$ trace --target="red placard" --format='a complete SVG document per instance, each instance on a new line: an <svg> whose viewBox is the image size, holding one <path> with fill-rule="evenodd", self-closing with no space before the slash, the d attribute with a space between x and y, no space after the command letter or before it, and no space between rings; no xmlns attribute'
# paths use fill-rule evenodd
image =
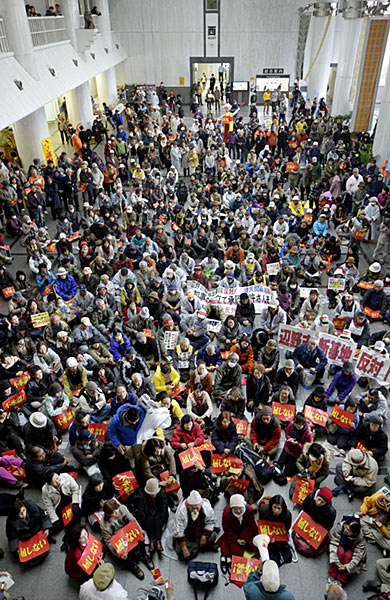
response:
<svg viewBox="0 0 390 600"><path fill-rule="evenodd" d="M65 527L70 524L73 518L72 503L69 503L68 505L63 508L61 512L63 521Z"/></svg>
<svg viewBox="0 0 390 600"><path fill-rule="evenodd" d="M333 324L336 330L343 330L346 322L349 319L346 317L342 318L338 317L339 318L335 317L334 319L333 317Z"/></svg>
<svg viewBox="0 0 390 600"><path fill-rule="evenodd" d="M294 503L301 505L307 496L314 491L315 481L310 479L305 479L298 475L297 478L293 497L292 499Z"/></svg>
<svg viewBox="0 0 390 600"><path fill-rule="evenodd" d="M317 549L326 537L328 533L326 529L313 520L308 514L302 511L299 516L297 520L293 526L293 530L301 537L311 546L315 549Z"/></svg>
<svg viewBox="0 0 390 600"><path fill-rule="evenodd" d="M80 238L81 234L80 231L77 231L66 239L70 242L72 242Z"/></svg>
<svg viewBox="0 0 390 600"><path fill-rule="evenodd" d="M190 448L185 450L178 455L183 468L186 469L192 466L198 461L202 466L205 466L201 453L198 448Z"/></svg>
<svg viewBox="0 0 390 600"><path fill-rule="evenodd" d="M96 437L99 441L104 441L107 431L108 423L100 423L96 422L98 423L90 423L88 427L88 430L92 432Z"/></svg>
<svg viewBox="0 0 390 600"><path fill-rule="evenodd" d="M144 329L142 330L145 335L147 338L151 338L153 337L152 330L150 329Z"/></svg>
<svg viewBox="0 0 390 600"><path fill-rule="evenodd" d="M52 242L47 246L46 251L49 253L55 253L57 251L56 246L56 242Z"/></svg>
<svg viewBox="0 0 390 600"><path fill-rule="evenodd" d="M28 540L24 541L19 540L18 545L19 543L18 553L19 551L19 559L21 563L25 563L39 556L48 552L50 548L50 545L45 534L43 530L40 530L37 534Z"/></svg>
<svg viewBox="0 0 390 600"><path fill-rule="evenodd" d="M260 564L260 560L253 558L240 557L233 555L232 559L230 576L229 580L241 588L246 581L250 573L254 571L258 568Z"/></svg>
<svg viewBox="0 0 390 600"><path fill-rule="evenodd" d="M69 406L65 412L59 415L53 417L53 420L57 426L60 430L66 430L74 420L74 415L73 411L72 406Z"/></svg>
<svg viewBox="0 0 390 600"><path fill-rule="evenodd" d="M86 546L77 562L77 564L83 571L89 575L91 575L98 563L102 555L103 551L103 546L101 542L89 532L88 537L88 541Z"/></svg>
<svg viewBox="0 0 390 600"><path fill-rule="evenodd" d="M88 182L79 182L78 185L78 190L82 192L83 192L87 189L88 185Z"/></svg>
<svg viewBox="0 0 390 600"><path fill-rule="evenodd" d="M371 289L375 286L373 285L375 284L364 281L360 281L356 286L366 290Z"/></svg>
<svg viewBox="0 0 390 600"><path fill-rule="evenodd" d="M272 409L273 415L277 417L279 420L289 422L293 421L295 416L295 412L296 408L295 405L287 404L282 404L278 402L272 402Z"/></svg>
<svg viewBox="0 0 390 600"><path fill-rule="evenodd" d="M249 486L249 480L233 479L231 479L228 486L227 485L227 489L233 489L240 493L245 493L247 490Z"/></svg>
<svg viewBox="0 0 390 600"><path fill-rule="evenodd" d="M166 493L172 492L173 493L177 494L178 490L180 489L180 485L179 484L173 476L173 482L170 484L165 486L164 488ZM170 478L170 474L169 470L168 470L161 473L160 472L160 477L163 482Z"/></svg>
<svg viewBox="0 0 390 600"><path fill-rule="evenodd" d="M326 411L309 406L306 406L304 410L304 415L309 422L315 425L318 425L325 428L328 420L328 415L327 411Z"/></svg>
<svg viewBox="0 0 390 600"><path fill-rule="evenodd" d="M244 420L242 420L232 417L232 421L234 422L236 426L236 430L238 435L246 436L248 432L248 421Z"/></svg>
<svg viewBox="0 0 390 600"><path fill-rule="evenodd" d="M356 448L359 449L360 449L364 452L367 452L368 450L364 443L360 441L358 441L357 445L356 443Z"/></svg>
<svg viewBox="0 0 390 600"><path fill-rule="evenodd" d="M26 396L24 390L22 390L17 393L11 396L2 402L2 406L4 410L9 411L14 409L20 406L26 402Z"/></svg>
<svg viewBox="0 0 390 600"><path fill-rule="evenodd" d="M161 576L161 572L159 568L154 568L156 569L152 569L151 572L152 575L154 580L158 580Z"/></svg>
<svg viewBox="0 0 390 600"><path fill-rule="evenodd" d="M284 523L268 521L269 520L258 520L257 522L259 534L269 535L271 543L276 542L285 541L289 541L289 536L286 527Z"/></svg>
<svg viewBox="0 0 390 600"><path fill-rule="evenodd" d="M206 441L201 444L201 445L196 447L198 450L203 451L210 451L215 450L215 447L210 441L206 440Z"/></svg>
<svg viewBox="0 0 390 600"><path fill-rule="evenodd" d="M10 287L3 288L2 291L3 294L5 299L7 299L11 297L15 294L15 290L13 286L8 286Z"/></svg>
<svg viewBox="0 0 390 600"><path fill-rule="evenodd" d="M333 409L329 417L331 421L342 427L346 429L352 429L355 416L352 414L342 409L336 404Z"/></svg>
<svg viewBox="0 0 390 600"><path fill-rule="evenodd" d="M1 453L1 456L11 456L16 457L16 453L15 449L12 449Z"/></svg>
<svg viewBox="0 0 390 600"><path fill-rule="evenodd" d="M9 379L10 383L20 391L23 390L26 384L29 380L31 378L29 373L28 372L24 372L23 374L17 377Z"/></svg>
<svg viewBox="0 0 390 600"><path fill-rule="evenodd" d="M141 541L145 539L140 527L136 521L132 519L132 521L122 528L113 536L109 540L111 544L116 552L118 557L121 557L123 554L128 553Z"/></svg>
<svg viewBox="0 0 390 600"><path fill-rule="evenodd" d="M25 471L26 470L21 467L14 465L6 465L4 468L10 473L17 479L20 481L21 480L26 480Z"/></svg>
<svg viewBox="0 0 390 600"><path fill-rule="evenodd" d="M297 172L299 169L299 164L298 164L294 162L287 162L286 167L286 172Z"/></svg>
<svg viewBox="0 0 390 600"><path fill-rule="evenodd" d="M364 240L367 234L367 230L362 230L356 229L354 236L354 239L360 240Z"/></svg>
<svg viewBox="0 0 390 600"><path fill-rule="evenodd" d="M224 361L225 360L226 360L231 352L229 351L223 351L222 353L221 351L221 355Z"/></svg>
<svg viewBox="0 0 390 600"><path fill-rule="evenodd" d="M50 284L45 287L45 288L42 295L45 297L46 296L53 292L53 286Z"/></svg>
<svg viewBox="0 0 390 600"><path fill-rule="evenodd" d="M363 308L363 312L373 319L378 319L380 316L380 310L377 310L375 311L366 306Z"/></svg>
<svg viewBox="0 0 390 600"><path fill-rule="evenodd" d="M114 484L119 487L119 491L120 497L124 500L128 498L131 494L139 488L138 482L134 475L131 471L127 471L117 475L112 478Z"/></svg>
<svg viewBox="0 0 390 600"><path fill-rule="evenodd" d="M313 218L313 214L309 213L305 213L307 214L304 214L304 220L308 222L306 223L312 224Z"/></svg>
<svg viewBox="0 0 390 600"><path fill-rule="evenodd" d="M223 473L231 466L231 462L236 460L236 455L232 454L225 456L221 454L212 454L211 459L211 469L212 473Z"/></svg>
<svg viewBox="0 0 390 600"><path fill-rule="evenodd" d="M186 390L186 386L180 382L170 391L168 389L168 393L170 393L173 398L177 397L178 396L184 391Z"/></svg>

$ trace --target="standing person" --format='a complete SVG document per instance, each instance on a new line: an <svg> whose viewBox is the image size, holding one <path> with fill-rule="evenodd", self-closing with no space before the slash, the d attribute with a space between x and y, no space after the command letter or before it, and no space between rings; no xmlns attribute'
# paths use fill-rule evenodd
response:
<svg viewBox="0 0 390 600"><path fill-rule="evenodd" d="M157 551L160 559L163 551L161 540L163 530L167 523L169 515L167 497L164 489L160 487L160 483L157 478L153 477L147 480L145 487L137 492L133 499L134 503L134 513L137 520L141 526L147 533L150 541L149 550L151 557Z"/></svg>
<svg viewBox="0 0 390 600"><path fill-rule="evenodd" d="M209 85L211 91L214 92L214 88L216 83L216 79L214 74L212 74L210 78Z"/></svg>
<svg viewBox="0 0 390 600"><path fill-rule="evenodd" d="M222 62L218 68L218 74L219 82L222 86L223 85L225 73L226 73L226 70Z"/></svg>
<svg viewBox="0 0 390 600"><path fill-rule="evenodd" d="M271 102L271 93L269 89L265 87L263 95L264 109L264 114L268 114Z"/></svg>
<svg viewBox="0 0 390 600"><path fill-rule="evenodd" d="M218 112L220 111L221 105L220 106L221 94L220 90L217 85L214 90L214 97L215 111Z"/></svg>

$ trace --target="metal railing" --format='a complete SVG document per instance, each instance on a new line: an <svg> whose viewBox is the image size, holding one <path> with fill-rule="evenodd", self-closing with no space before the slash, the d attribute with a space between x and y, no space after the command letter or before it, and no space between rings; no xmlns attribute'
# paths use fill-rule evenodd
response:
<svg viewBox="0 0 390 600"><path fill-rule="evenodd" d="M29 17L28 19L32 40L33 46L36 47L67 40L67 36L65 26L65 21L63 16L56 16L54 17Z"/></svg>
<svg viewBox="0 0 390 600"><path fill-rule="evenodd" d="M8 41L5 30L4 20L0 17L0 53L6 53L10 52Z"/></svg>

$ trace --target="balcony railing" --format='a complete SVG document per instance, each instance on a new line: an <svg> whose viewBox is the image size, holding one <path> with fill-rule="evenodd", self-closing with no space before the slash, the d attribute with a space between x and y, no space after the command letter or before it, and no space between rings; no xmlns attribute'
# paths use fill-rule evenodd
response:
<svg viewBox="0 0 390 600"><path fill-rule="evenodd" d="M57 16L55 17L30 17L28 18L32 41L34 47L41 46L67 40L67 36L65 26L65 21L63 16Z"/></svg>
<svg viewBox="0 0 390 600"><path fill-rule="evenodd" d="M6 34L4 22L2 18L0 18L0 53L4 54L10 52L10 51Z"/></svg>

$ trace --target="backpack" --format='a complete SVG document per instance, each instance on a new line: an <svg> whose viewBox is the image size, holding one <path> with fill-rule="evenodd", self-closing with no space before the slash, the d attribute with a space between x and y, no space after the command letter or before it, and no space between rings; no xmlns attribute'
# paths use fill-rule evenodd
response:
<svg viewBox="0 0 390 600"><path fill-rule="evenodd" d="M274 482L281 486L286 485L287 483L287 478L285 474L283 468L282 470L278 464L274 464L272 468L272 478Z"/></svg>
<svg viewBox="0 0 390 600"><path fill-rule="evenodd" d="M198 600L197 587L199 583L205 584L206 588L204 596L204 600L207 600L211 587L217 585L219 575L217 563L196 561L190 561L187 570L187 574L188 582L192 585L194 592L195 600Z"/></svg>
<svg viewBox="0 0 390 600"><path fill-rule="evenodd" d="M263 485L267 484L272 478L273 469L267 461L245 443L240 443L236 448L235 453L238 458L242 460L244 464L250 465L254 468L258 481Z"/></svg>

